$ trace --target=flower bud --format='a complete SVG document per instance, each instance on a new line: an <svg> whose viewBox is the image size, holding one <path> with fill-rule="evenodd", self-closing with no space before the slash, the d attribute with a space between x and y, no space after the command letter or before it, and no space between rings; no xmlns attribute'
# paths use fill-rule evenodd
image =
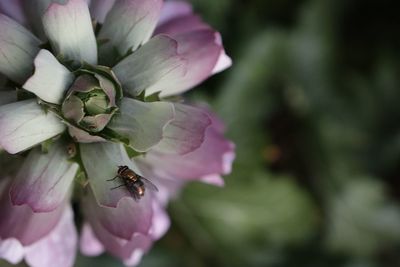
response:
<svg viewBox="0 0 400 267"><path fill-rule="evenodd" d="M107 80L104 76L97 74L84 74L77 77L69 90L65 99L62 105L62 114L72 125L88 132L96 133L102 131L110 121L117 108L115 101L116 91L115 87L112 82Z"/></svg>

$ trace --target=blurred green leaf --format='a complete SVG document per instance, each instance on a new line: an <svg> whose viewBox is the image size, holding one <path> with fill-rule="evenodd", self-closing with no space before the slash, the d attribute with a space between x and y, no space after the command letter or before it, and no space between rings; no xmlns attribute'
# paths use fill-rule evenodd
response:
<svg viewBox="0 0 400 267"><path fill-rule="evenodd" d="M297 186L288 177L271 177L260 173L255 182L244 185L235 185L220 189L198 184L190 186L184 193L182 200L175 203L171 207L174 217L179 218L180 224L184 224L185 231L194 242L201 240L200 246L218 250L223 257L234 254L233 258L239 257L246 258L246 255L256 255L261 250L267 249L271 251L306 241L312 236L317 224L317 216L315 208L309 196Z"/></svg>
<svg viewBox="0 0 400 267"><path fill-rule="evenodd" d="M328 210L328 230L326 242L328 247L333 251L351 255L364 257L371 256L389 247L395 243L400 241L400 207L390 201L385 192L384 184L376 180L368 179L357 180L353 179L345 187L341 193L332 198Z"/></svg>

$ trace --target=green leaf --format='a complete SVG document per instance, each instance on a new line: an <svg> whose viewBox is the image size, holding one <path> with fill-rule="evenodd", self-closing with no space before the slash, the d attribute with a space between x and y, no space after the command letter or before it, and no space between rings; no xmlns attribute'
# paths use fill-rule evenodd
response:
<svg viewBox="0 0 400 267"><path fill-rule="evenodd" d="M326 239L327 246L333 251L359 257L366 257L373 256L400 241L400 207L389 200L386 194L384 185L379 180L365 179L355 179L349 181L345 186L342 192L333 197L330 201L328 208L328 231Z"/></svg>

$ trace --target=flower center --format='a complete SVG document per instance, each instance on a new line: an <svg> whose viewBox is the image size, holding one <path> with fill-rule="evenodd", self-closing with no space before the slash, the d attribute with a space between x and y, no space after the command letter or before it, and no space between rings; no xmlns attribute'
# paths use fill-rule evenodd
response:
<svg viewBox="0 0 400 267"><path fill-rule="evenodd" d="M115 113L118 109L116 103L122 96L118 81L113 77L112 72L107 72L107 69L100 69L92 66L90 70L82 69L76 72L79 74L69 89L65 98L62 104L61 112L63 117L71 124L71 126L90 133L97 133L102 131L110 121Z"/></svg>

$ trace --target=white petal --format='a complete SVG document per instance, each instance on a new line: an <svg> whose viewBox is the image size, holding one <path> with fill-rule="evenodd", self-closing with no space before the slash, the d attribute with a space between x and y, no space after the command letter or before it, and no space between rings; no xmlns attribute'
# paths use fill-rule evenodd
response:
<svg viewBox="0 0 400 267"><path fill-rule="evenodd" d="M23 86L23 88L35 94L44 101L56 104L60 104L64 96L66 91L71 83L73 82L74 76L68 69L58 62L58 61L48 50L42 49L37 56L34 61L35 68L35 72L33 76L31 76Z"/></svg>
<svg viewBox="0 0 400 267"><path fill-rule="evenodd" d="M119 165L125 165L137 172L137 168L129 158L123 145L114 143L106 142L108 143L81 144L80 149L82 161L88 177L90 185L93 190L93 193L97 201L101 205L111 207L116 207L121 198L132 196L125 190L110 190L118 182L117 180L111 181L106 181L116 176Z"/></svg>
<svg viewBox="0 0 400 267"><path fill-rule="evenodd" d="M147 43L131 55L126 58L116 65L113 70L120 81L124 90L135 96L140 94L144 90L146 90L146 95L150 95L161 90L166 87L168 88L172 86L184 76L186 72L186 61L178 54L177 47L178 45L176 41L169 37L160 35L153 38Z"/></svg>
<svg viewBox="0 0 400 267"><path fill-rule="evenodd" d="M134 51L142 44L146 42L151 36L157 23L160 14L163 1L161 0L118 0L108 14L99 35L99 40L109 40L104 46L105 53L108 54L110 50L117 49L120 55L124 55L130 50Z"/></svg>
<svg viewBox="0 0 400 267"><path fill-rule="evenodd" d="M161 102L143 102L128 98L123 98L120 105L120 110L119 114L114 115L113 119L107 127L111 129L129 140L129 145L137 151L143 152L147 151L152 147L159 143L162 140L164 128L174 119L174 108L171 103Z"/></svg>
<svg viewBox="0 0 400 267"><path fill-rule="evenodd" d="M18 263L23 259L24 255L24 249L20 242L17 239L13 238L9 238L4 240L0 240L0 259L4 259L13 264L17 264Z"/></svg>
<svg viewBox="0 0 400 267"><path fill-rule="evenodd" d="M43 24L45 32L50 41L53 48L58 54L70 60L75 60L79 62L84 61L93 64L97 64L97 46L95 37L87 4L84 0L69 0L66 5L61 5L57 3L52 3L43 16Z"/></svg>
<svg viewBox="0 0 400 267"><path fill-rule="evenodd" d="M98 22L103 24L106 17L106 16L111 9L114 4L116 0L91 0L90 3L90 13L93 19L97 21Z"/></svg>
<svg viewBox="0 0 400 267"><path fill-rule="evenodd" d="M212 69L212 74L215 74L221 72L226 69L232 66L232 59L224 52L226 51L221 51L221 53L215 66L213 70Z"/></svg>
<svg viewBox="0 0 400 267"><path fill-rule="evenodd" d="M8 104L0 107L0 146L4 148L6 151L12 154L18 153L59 134L66 128L53 113L49 112L46 113L36 102L37 101L32 99Z"/></svg>
<svg viewBox="0 0 400 267"><path fill-rule="evenodd" d="M39 50L40 41L36 37L23 27L13 20L4 15L0 14L0 72L4 74L13 81L21 84L31 75L33 68L33 60Z"/></svg>

